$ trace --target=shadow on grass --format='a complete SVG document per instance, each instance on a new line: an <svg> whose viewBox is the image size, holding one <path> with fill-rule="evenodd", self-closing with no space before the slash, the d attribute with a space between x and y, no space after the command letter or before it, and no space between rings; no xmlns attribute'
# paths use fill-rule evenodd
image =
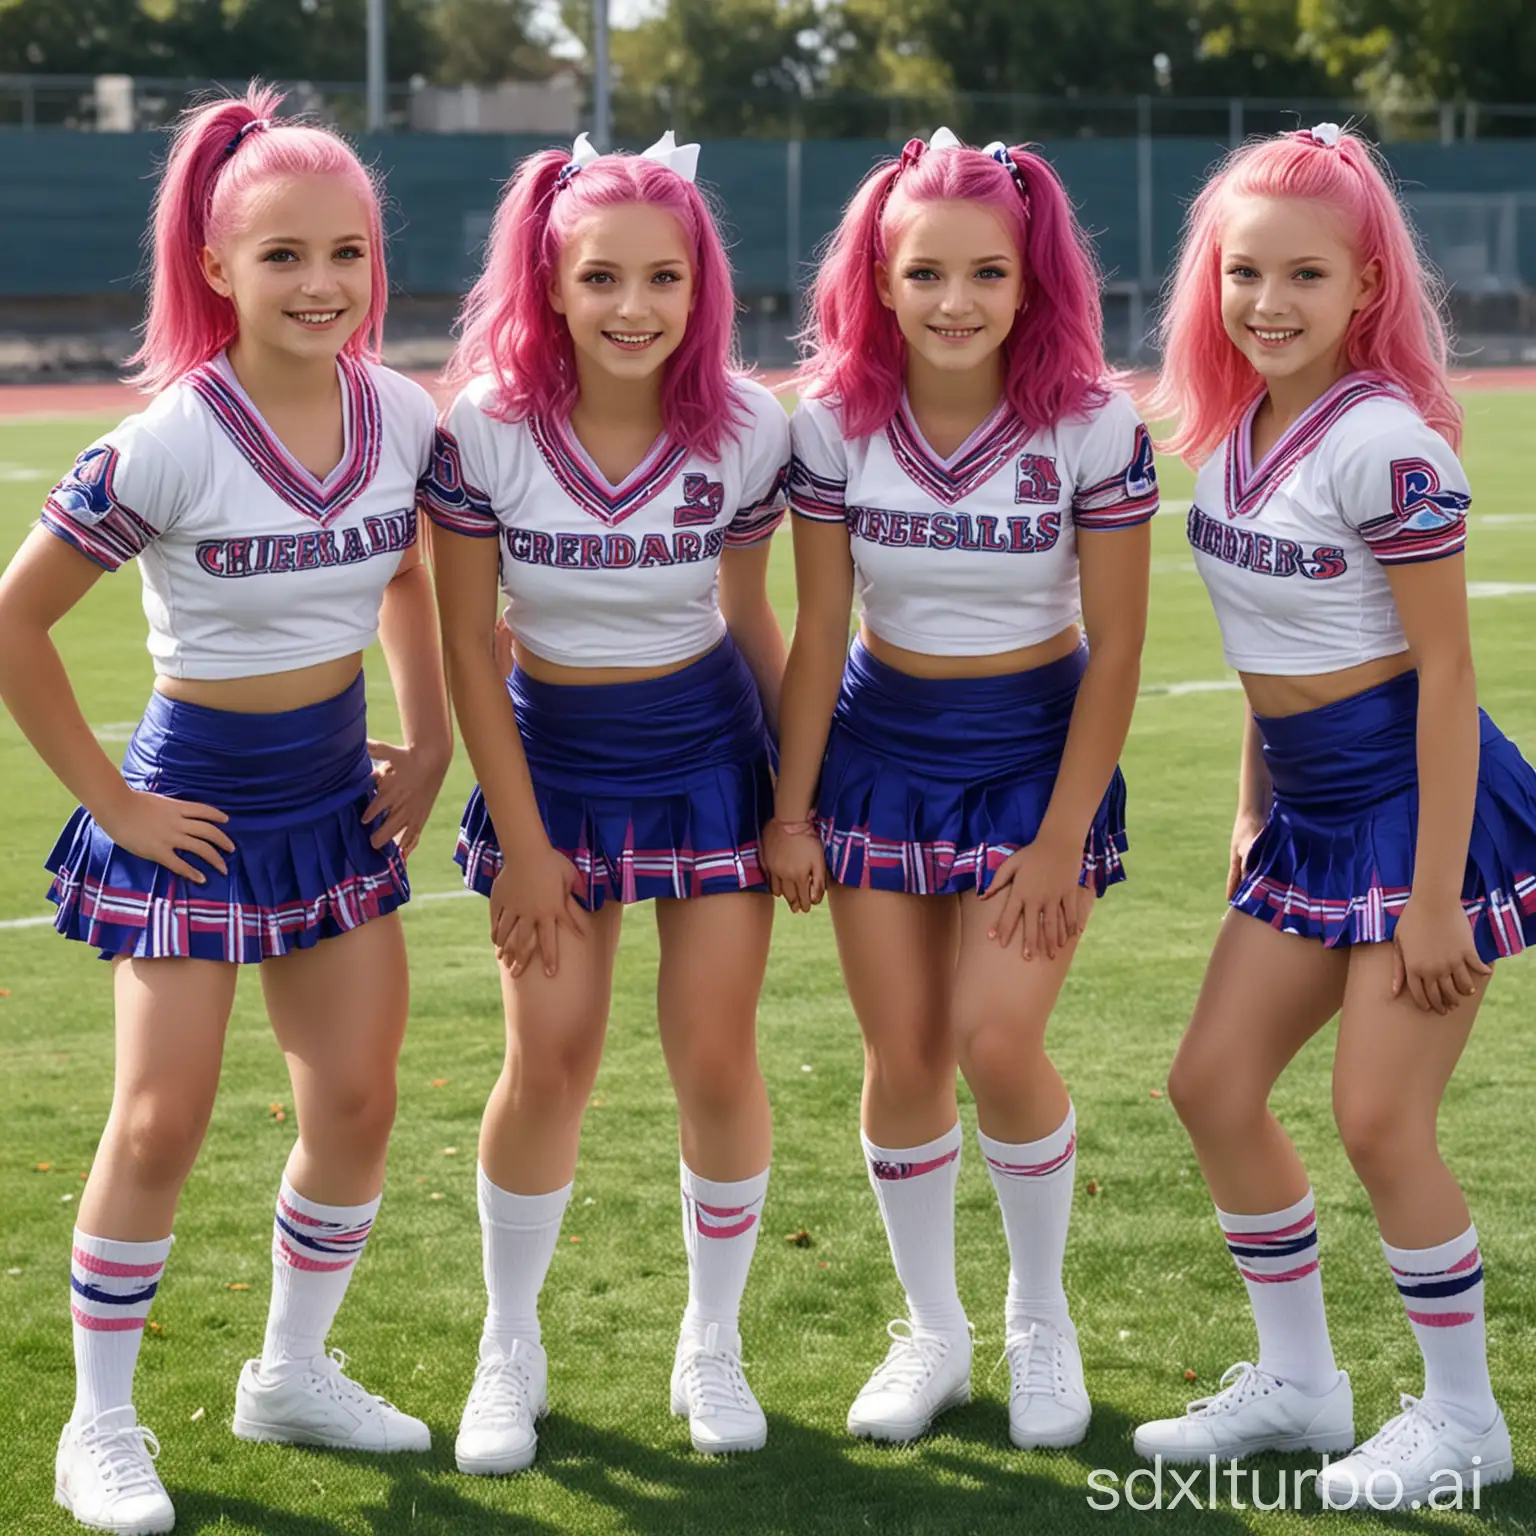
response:
<svg viewBox="0 0 1536 1536"><path fill-rule="evenodd" d="M1144 1532L1148 1512L1198 1520L1202 1536L1278 1529L1298 1518L1413 1533L1445 1530L1443 1518L1431 1512L1325 1513L1306 1474L1318 1458L1265 1456L1244 1464L1235 1489L1220 1472L1213 1506L1206 1473L1179 1468L1187 1491L1180 1505L1175 1469L1164 1467L1159 1495L1156 1473L1131 1452L1132 1420L1113 1409L1098 1408L1088 1440L1067 1452L1022 1453L1010 1446L1000 1405L986 1402L945 1415L942 1432L909 1447L875 1447L817 1427L771 1415L768 1448L757 1455L708 1459L691 1452L681 1423L673 1446L657 1446L556 1413L542 1422L539 1462L532 1473L506 1479L466 1479L453 1469L451 1429L439 1432L429 1456L391 1459L270 1448L269 1454L365 1466L388 1483L382 1503L350 1507L346 1517L279 1511L254 1499L172 1488L181 1533L238 1525L276 1536L332 1536L361 1529L383 1536L542 1535L594 1529L620 1530L644 1536L736 1536L873 1531L901 1536L959 1536L1033 1528L1053 1532ZM1507 1520L1536 1512L1536 1479L1520 1474L1513 1483L1481 1491L1481 1508L1473 1512L1469 1487L1465 1512ZM1133 1488L1140 1510L1127 1504L1126 1478L1140 1471ZM297 1482L308 1469L296 1461L281 1474ZM1275 1508L1284 1479L1285 1513ZM1254 1509L1254 1493L1269 1509Z"/></svg>

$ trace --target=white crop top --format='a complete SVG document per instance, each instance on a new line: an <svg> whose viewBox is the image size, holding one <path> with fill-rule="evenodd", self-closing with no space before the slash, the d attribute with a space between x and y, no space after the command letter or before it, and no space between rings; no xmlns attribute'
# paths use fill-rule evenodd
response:
<svg viewBox="0 0 1536 1536"><path fill-rule="evenodd" d="M765 387L747 379L733 381L746 415L739 437L726 440L717 463L697 456L664 435L619 486L607 481L564 422L503 421L487 413L497 385L484 375L464 387L445 417L422 505L436 525L466 536L499 538L500 576L513 636L537 655L557 664L580 667L650 667L682 661L711 649L726 633L718 602L718 567L723 548L755 545L771 537L784 515L789 439L786 413Z"/></svg>
<svg viewBox="0 0 1536 1536"><path fill-rule="evenodd" d="M1277 675L1327 674L1409 649L1383 566L1439 559L1463 550L1470 492L1456 453L1388 381L1357 373L1339 381L1287 430L1258 466L1251 465L1252 424L1261 395L1199 472L1187 530L1196 565L1213 599L1228 664L1241 671Z"/></svg>
<svg viewBox="0 0 1536 1536"><path fill-rule="evenodd" d="M949 459L939 456L924 441L905 402L884 430L853 441L843 436L836 402L803 398L792 420L791 503L796 516L848 526L862 618L877 636L903 648L934 655L995 654L1045 641L1079 618L1080 598L1076 533L1133 527L1156 513L1158 494L1150 438L1128 397L1112 391L1104 405L1030 436L1004 402Z"/></svg>
<svg viewBox="0 0 1536 1536"><path fill-rule="evenodd" d="M419 385L381 366L340 358L346 432L342 460L322 482L298 464L264 423L223 355L188 375L84 451L47 499L41 524L109 571L138 556L151 655L157 675L193 679L223 679L295 670L363 650L376 638L382 594L416 535L416 485L429 464L435 415L432 399Z"/></svg>

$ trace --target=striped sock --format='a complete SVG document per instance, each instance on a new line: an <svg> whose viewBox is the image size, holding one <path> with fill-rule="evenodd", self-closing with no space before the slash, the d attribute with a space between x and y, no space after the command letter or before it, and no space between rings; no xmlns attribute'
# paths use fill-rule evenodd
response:
<svg viewBox="0 0 1536 1536"><path fill-rule="evenodd" d="M169 1237L151 1242L126 1242L90 1236L77 1228L74 1232L71 1271L71 1307L76 1375L76 1396L71 1422L86 1423L105 1411L131 1404L134 1373L145 1324L173 1240Z"/></svg>
<svg viewBox="0 0 1536 1536"><path fill-rule="evenodd" d="M284 1176L277 1201L273 1233L273 1290L260 1368L268 1377L323 1353L326 1338L367 1239L380 1203L380 1197L358 1206L330 1206L311 1201L297 1193Z"/></svg>
<svg viewBox="0 0 1536 1536"><path fill-rule="evenodd" d="M1066 1333L1073 1330L1061 1275L1073 1197L1075 1169L1075 1111L1070 1105L1064 1122L1046 1137L1023 1145L996 1141L978 1128L977 1137L998 1199L1010 1255L1010 1270L1005 1325L1009 1336L1027 1331L1031 1321L1049 1322Z"/></svg>
<svg viewBox="0 0 1536 1536"><path fill-rule="evenodd" d="M1424 1399L1479 1433L1490 1425L1498 1409L1490 1385L1486 1348L1484 1309L1484 1275L1475 1227L1469 1227L1465 1233L1436 1247L1417 1250L1398 1249L1383 1241L1383 1248L1425 1361Z"/></svg>
<svg viewBox="0 0 1536 1536"><path fill-rule="evenodd" d="M957 1290L954 1254L955 1202L962 1137L958 1121L947 1133L923 1145L902 1149L883 1148L862 1137L870 1179L883 1219L896 1272L905 1291L910 1320L915 1327L949 1336L966 1333L969 1325Z"/></svg>
<svg viewBox="0 0 1536 1536"><path fill-rule="evenodd" d="M1217 1211L1226 1242L1246 1285L1259 1336L1259 1369L1308 1394L1319 1395L1333 1388L1338 1374L1327 1326L1321 1282L1314 1200L1310 1188L1302 1199L1282 1211L1253 1215Z"/></svg>
<svg viewBox="0 0 1536 1536"><path fill-rule="evenodd" d="M745 1180L722 1182L705 1179L680 1163L683 1233L689 1268L689 1296L683 1320L684 1336L701 1337L711 1323L722 1324L722 1331L737 1332L740 1306L757 1241L769 1176L768 1170Z"/></svg>

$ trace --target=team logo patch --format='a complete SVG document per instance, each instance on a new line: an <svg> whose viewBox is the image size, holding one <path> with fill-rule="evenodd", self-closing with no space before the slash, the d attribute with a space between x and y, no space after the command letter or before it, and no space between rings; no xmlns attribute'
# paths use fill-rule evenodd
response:
<svg viewBox="0 0 1536 1536"><path fill-rule="evenodd" d="M1055 504L1060 498L1061 482L1054 458L1038 454L1023 454L1018 461L1015 500L1017 504L1032 503Z"/></svg>
<svg viewBox="0 0 1536 1536"><path fill-rule="evenodd" d="M1128 498L1137 499L1150 495L1158 488L1153 447L1147 427L1142 425L1137 427L1133 459L1126 473L1126 490Z"/></svg>
<svg viewBox="0 0 1536 1536"><path fill-rule="evenodd" d="M724 501L723 482L710 480L702 473L690 472L683 476L683 504L674 508L674 527L685 527L712 524L722 513Z"/></svg>
<svg viewBox="0 0 1536 1536"><path fill-rule="evenodd" d="M102 522L117 506L113 490L113 480L118 458L118 451L110 445L98 445L81 452L72 469L53 490L49 499L50 505L79 525L93 527Z"/></svg>
<svg viewBox="0 0 1536 1536"><path fill-rule="evenodd" d="M1391 466L1393 481L1393 505L1400 529L1425 532L1456 525L1464 518L1470 505L1470 496L1459 492L1443 490L1436 468L1426 460L1411 458L1393 461Z"/></svg>

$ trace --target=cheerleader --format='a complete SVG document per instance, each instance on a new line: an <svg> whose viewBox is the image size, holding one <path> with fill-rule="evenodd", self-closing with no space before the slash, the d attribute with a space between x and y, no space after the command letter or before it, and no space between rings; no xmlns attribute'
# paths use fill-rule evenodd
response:
<svg viewBox="0 0 1536 1536"><path fill-rule="evenodd" d="M1490 1387L1485 1345L1483 1268L1466 1201L1436 1147L1436 1115L1498 960L1536 940L1536 775L1476 703L1463 559L1469 491L1458 456L1461 414L1450 393L1439 294L1378 161L1363 140L1326 124L1248 145L1229 158L1192 207L1164 324L1163 413L1180 418L1171 446L1201 466L1187 533L1249 703L1228 882L1230 905L1170 1076L1170 1096L1190 1134L1258 1324L1259 1360L1231 1367L1218 1394L1135 1434L1141 1455L1200 1462L1270 1450L1348 1451L1355 1441L1351 1382L1336 1364L1324 1315L1313 1192L1296 1151L1267 1105L1275 1081L1305 1042L1339 1014L1332 1103L1344 1147L1374 1207L1385 1254L1424 1358L1425 1388L1377 1433L1318 1477L1319 1496L1332 1507L1424 1504L1440 1477L1498 1482L1512 1476L1510 1438Z"/></svg>
<svg viewBox="0 0 1536 1536"><path fill-rule="evenodd" d="M275 1203L273 1292L264 1348L239 1376L233 1423L238 1437L379 1451L428 1449L428 1428L345 1377L324 1343L378 1209L409 995L398 908L409 896L403 858L420 836L452 746L428 578L416 541L415 486L430 461L434 408L424 390L377 364L387 289L377 190L350 147L328 131L274 120L279 95L253 86L245 98L203 105L182 120L155 202L151 296L138 380L156 398L80 455L0 582L0 696L42 758L81 803L48 859L58 930L113 960L117 1058L111 1112L79 1207L70 1274L77 1398L57 1451L56 1499L85 1526L121 1533L170 1531L175 1513L152 1463L159 1445L132 1406L133 1373L143 1329L169 1253L174 1212L213 1106L238 966L258 965L273 1029L289 1063L299 1130ZM103 574L138 556L156 684L119 772L91 735L49 633ZM404 747L367 738L360 653L381 636L403 718Z"/></svg>
<svg viewBox="0 0 1536 1536"><path fill-rule="evenodd" d="M905 1442L970 1393L971 1339L954 1274L954 1201L961 1145L954 1078L957 1061L978 1102L979 1143L1000 1203L1011 1264L1005 1319L1012 1440L1021 1447L1074 1445L1085 1435L1091 1412L1061 1273L1075 1170L1076 1122L1066 1087L1043 1050L1047 1023L1096 897L1123 877L1125 787L1117 766L1137 692L1157 491L1149 439L1128 399L1107 385L1094 261L1057 177L1038 155L998 145L976 152L944 129L871 172L849 205L815 283L813 353L791 432L799 611L784 687L783 758L764 852L775 890L802 912L828 894L844 975L864 1038L863 1149L909 1314L847 1417L851 1434ZM851 653L847 625L855 588L862 613Z"/></svg>
<svg viewBox="0 0 1536 1536"><path fill-rule="evenodd" d="M783 515L789 431L783 410L763 387L733 375L731 277L712 216L693 183L698 146L675 146L670 133L642 156L596 155L587 141L526 159L507 188L493 224L485 271L467 299L449 381L463 386L446 419L428 497L449 678L461 729L479 781L464 816L457 856L469 885L487 896L505 1009L508 1054L481 1126L478 1181L488 1313L455 1454L464 1473L507 1474L533 1462L548 1386L536 1305L571 1191L582 1118L601 1056L622 914L629 904L653 900L659 938L658 1025L679 1108L683 1231L690 1283L671 1383L671 1403L701 1453L756 1450L766 1442L766 1420L742 1373L738 1316L768 1182L771 1119L755 1048L755 1012L768 954L773 905L759 862L759 830L771 811L770 743L785 652L765 590L770 537ZM495 653L498 571L517 663L508 678Z"/></svg>

